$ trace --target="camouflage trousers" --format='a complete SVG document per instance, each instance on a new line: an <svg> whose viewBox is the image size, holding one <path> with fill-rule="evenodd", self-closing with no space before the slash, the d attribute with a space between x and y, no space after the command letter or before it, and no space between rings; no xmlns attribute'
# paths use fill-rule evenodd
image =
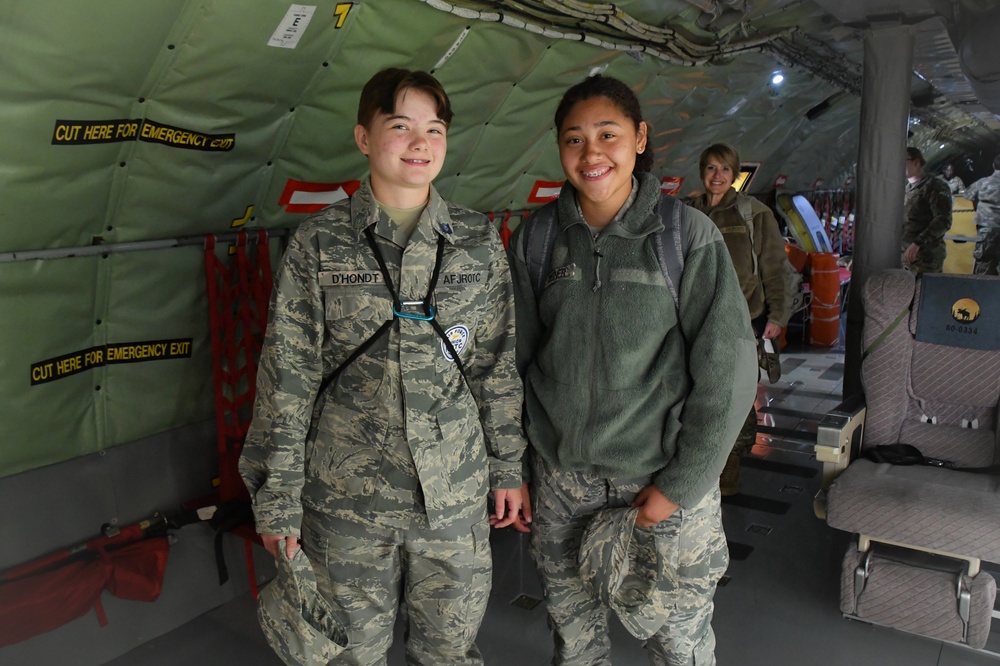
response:
<svg viewBox="0 0 1000 666"><path fill-rule="evenodd" d="M742 456L749 454L756 441L757 427L757 412L754 404L753 405L738 435L733 449L733 453Z"/></svg>
<svg viewBox="0 0 1000 666"><path fill-rule="evenodd" d="M355 666L384 665L393 639L394 626L401 599L407 620L406 656L409 666L480 665L484 663L475 641L487 604L492 580L492 563L487 519L470 525L431 529L422 517L413 521L419 524L406 529L379 528L365 522L362 515L352 520L306 512L302 527L302 548L315 567L318 591L330 604L348 633L348 648L330 664Z"/></svg>
<svg viewBox="0 0 1000 666"><path fill-rule="evenodd" d="M977 231L977 238L974 251L974 273L984 275L998 275L998 267L1000 267L1000 228L994 227L980 227Z"/></svg>
<svg viewBox="0 0 1000 666"><path fill-rule="evenodd" d="M650 484L650 478L602 478L590 474L557 470L533 455L531 550L543 587L550 627L554 634L555 650L552 664L559 666L610 666L609 608L600 602L579 575L578 557L583 533L591 516L600 509L628 506L642 488ZM696 505L688 509L680 509L670 518L651 528L668 535L663 542L679 544L676 557L663 557L663 562L677 562L677 572L661 572L660 578L678 581L663 628L645 643L652 666L715 665L715 637L710 623L714 609L713 598L717 583L728 566L729 556L721 521L720 493L717 485Z"/></svg>

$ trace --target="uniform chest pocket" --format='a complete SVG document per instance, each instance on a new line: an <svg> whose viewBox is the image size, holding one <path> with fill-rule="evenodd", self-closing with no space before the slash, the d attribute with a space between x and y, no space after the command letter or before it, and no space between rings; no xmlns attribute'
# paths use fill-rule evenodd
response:
<svg viewBox="0 0 1000 666"><path fill-rule="evenodd" d="M391 300L385 285L377 285L324 287L325 307L328 330L335 343L357 346L364 342L384 321L391 320L393 316Z"/></svg>
<svg viewBox="0 0 1000 666"><path fill-rule="evenodd" d="M483 316L487 300L487 289L484 272L472 272L474 273L444 274L435 291L434 302L440 323L446 329L454 325L463 325L471 331L475 330L477 323ZM453 278L446 282L445 278Z"/></svg>

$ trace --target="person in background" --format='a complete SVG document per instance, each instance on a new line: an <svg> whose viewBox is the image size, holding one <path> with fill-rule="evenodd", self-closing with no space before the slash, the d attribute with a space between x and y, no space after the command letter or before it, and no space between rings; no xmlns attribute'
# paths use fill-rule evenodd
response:
<svg viewBox="0 0 1000 666"><path fill-rule="evenodd" d="M908 181L905 188L904 211L901 246L903 266L915 273L932 272L941 273L946 254L945 235L951 227L953 209L950 187L939 177L924 172L925 160L918 148L908 147L906 151L905 173Z"/></svg>
<svg viewBox="0 0 1000 666"><path fill-rule="evenodd" d="M692 206L709 216L721 232L738 277L756 335L777 345L776 339L789 321L791 296L788 292L788 271L785 243L771 209L754 198L737 192L732 183L740 171L740 157L732 146L720 143L707 147L700 156L699 167L705 191L691 202ZM737 494L739 487L740 458L751 450L756 440L757 416L755 405L751 407L720 478L722 496Z"/></svg>
<svg viewBox="0 0 1000 666"><path fill-rule="evenodd" d="M972 202L976 209L975 222L977 230L977 238L974 251L974 274L998 275L998 264L1000 264L1000 153L993 160L994 173L975 182L966 189L965 196Z"/></svg>
<svg viewBox="0 0 1000 666"><path fill-rule="evenodd" d="M566 179L558 200L539 210L517 229L509 247L518 321L517 364L525 383L525 425L531 447L533 516L531 551L540 575L555 646L554 665L610 664L609 609L580 573L581 541L592 517L606 509L631 506L638 511L633 524L674 545L663 552L657 579L666 582L664 608L654 623L659 627L646 643L651 665L714 664L713 594L729 560L722 526L718 477L755 392L757 369L755 343L745 302L721 235L706 216L661 193L659 181L652 173L652 147L637 97L624 82L598 74L568 89L554 114L559 152ZM655 252L665 217L679 221L685 257L680 285L669 282ZM533 282L525 248L536 223L555 215L550 270Z"/></svg>
<svg viewBox="0 0 1000 666"><path fill-rule="evenodd" d="M945 164L942 175L945 181L948 183L951 193L961 195L965 188L965 184L961 178L955 174L953 164Z"/></svg>
<svg viewBox="0 0 1000 666"><path fill-rule="evenodd" d="M489 598L492 571L486 494L493 489L497 527L529 518L521 515L522 455L526 445L521 426L522 386L516 372L513 292L506 255L496 230L483 215L443 200L431 184L444 163L452 109L440 82L425 72L389 68L374 75L362 89L354 138L368 161L371 174L348 200L334 204L302 223L290 241L277 276L259 370L254 415L240 462L263 544L275 558L307 557L316 573L316 587L347 631L347 648L331 664L384 664L401 599L407 614L407 663L444 666L484 663L474 641Z"/></svg>

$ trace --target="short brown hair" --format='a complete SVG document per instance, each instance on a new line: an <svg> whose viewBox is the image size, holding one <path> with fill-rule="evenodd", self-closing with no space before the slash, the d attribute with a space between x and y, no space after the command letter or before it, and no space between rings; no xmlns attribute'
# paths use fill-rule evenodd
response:
<svg viewBox="0 0 1000 666"><path fill-rule="evenodd" d="M399 68L388 68L380 71L371 77L363 88L359 102L358 113L358 124L367 128L378 113L389 115L394 114L396 101L400 94L411 88L429 94L436 104L438 117L446 126L450 125L453 115L449 99L440 82L427 72L410 70Z"/></svg>
<svg viewBox="0 0 1000 666"><path fill-rule="evenodd" d="M907 158L915 160L923 167L926 163L926 162L920 150L914 147L907 147L906 150Z"/></svg>
<svg viewBox="0 0 1000 666"><path fill-rule="evenodd" d="M727 144L722 143L718 143L710 146L703 151L699 160L699 174L703 176L709 160L713 158L724 165L729 166L735 178L741 172L741 165L739 155L735 148Z"/></svg>

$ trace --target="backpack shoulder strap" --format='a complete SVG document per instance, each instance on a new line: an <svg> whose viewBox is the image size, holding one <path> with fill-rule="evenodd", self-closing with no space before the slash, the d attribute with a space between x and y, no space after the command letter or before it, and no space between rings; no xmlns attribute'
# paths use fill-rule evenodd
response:
<svg viewBox="0 0 1000 666"><path fill-rule="evenodd" d="M739 212L745 223L751 246L752 262L752 275L758 274L758 254L754 243L753 222L753 214L752 203L749 197L741 194L737 194L736 204Z"/></svg>
<svg viewBox="0 0 1000 666"><path fill-rule="evenodd" d="M654 251L676 308L679 310L679 294L685 259L685 250L682 238L682 225L684 204L673 197L664 195L660 197L657 207L664 226L663 230L653 238Z"/></svg>
<svg viewBox="0 0 1000 666"><path fill-rule="evenodd" d="M535 211L523 224L527 224L522 236L522 249L532 288L536 299L541 293L544 287L544 282L551 269L551 257L557 230L556 211L556 202L552 202Z"/></svg>

